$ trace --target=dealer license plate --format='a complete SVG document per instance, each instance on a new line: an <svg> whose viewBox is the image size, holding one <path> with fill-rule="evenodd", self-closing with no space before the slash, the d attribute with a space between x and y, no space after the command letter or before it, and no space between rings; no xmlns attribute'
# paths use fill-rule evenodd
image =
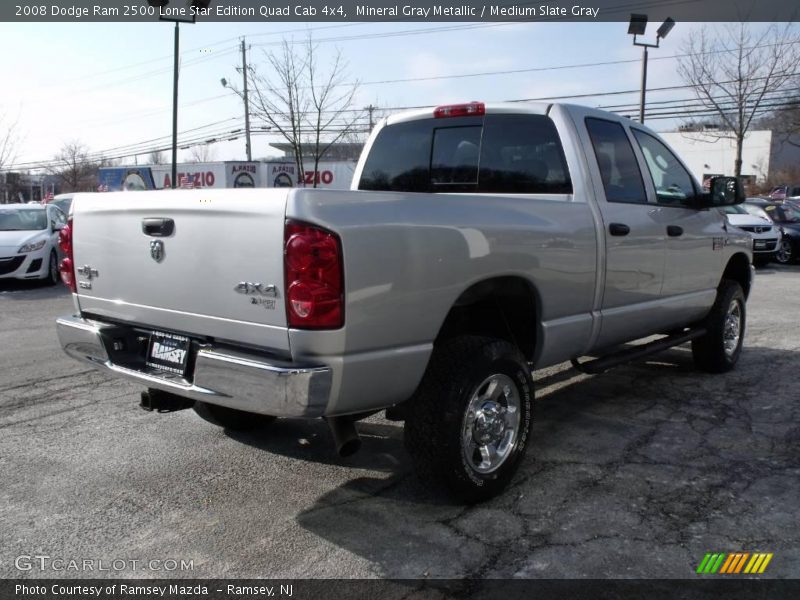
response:
<svg viewBox="0 0 800 600"><path fill-rule="evenodd" d="M185 373L189 352L190 341L188 337L159 332L151 333L146 362L147 365L158 369L182 375Z"/></svg>

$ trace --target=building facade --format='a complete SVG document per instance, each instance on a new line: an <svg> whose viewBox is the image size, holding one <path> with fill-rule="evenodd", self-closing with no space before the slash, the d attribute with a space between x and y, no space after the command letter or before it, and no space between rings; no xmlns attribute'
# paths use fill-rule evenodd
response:
<svg viewBox="0 0 800 600"><path fill-rule="evenodd" d="M789 179L800 176L800 148L787 142L773 131L765 130L753 130L746 135L742 149L742 176L753 183L778 185L782 183L795 183ZM714 130L705 131L680 131L659 133L677 153L696 177L702 181L710 176L719 175L733 176L735 168L736 148L735 140L729 132Z"/></svg>

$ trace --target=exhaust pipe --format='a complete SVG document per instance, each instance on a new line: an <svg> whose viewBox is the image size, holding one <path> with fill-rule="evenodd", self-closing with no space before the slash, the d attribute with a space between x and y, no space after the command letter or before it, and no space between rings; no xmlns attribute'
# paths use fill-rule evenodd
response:
<svg viewBox="0 0 800 600"><path fill-rule="evenodd" d="M341 457L347 457L356 453L361 448L361 441L354 424L354 420L348 416L340 417L328 417L326 420L333 436L337 452Z"/></svg>
<svg viewBox="0 0 800 600"><path fill-rule="evenodd" d="M156 411L160 413L172 412L190 408L195 404L194 400L189 399L157 389L150 388L146 391L141 392L140 408L149 412Z"/></svg>

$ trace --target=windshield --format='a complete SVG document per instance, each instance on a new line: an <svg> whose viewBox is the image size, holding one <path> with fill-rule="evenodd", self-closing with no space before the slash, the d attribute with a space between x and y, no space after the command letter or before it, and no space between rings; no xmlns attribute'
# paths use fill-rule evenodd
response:
<svg viewBox="0 0 800 600"><path fill-rule="evenodd" d="M730 205L724 207L724 211L728 214L749 214L747 210L743 206L739 205Z"/></svg>
<svg viewBox="0 0 800 600"><path fill-rule="evenodd" d="M771 221L770 217L767 214L760 206L749 204L745 204L741 206L743 206L747 212L754 216L755 216Z"/></svg>
<svg viewBox="0 0 800 600"><path fill-rule="evenodd" d="M45 210L37 209L27 209L5 210L0 209L0 231L22 231L43 230L47 228L47 218Z"/></svg>

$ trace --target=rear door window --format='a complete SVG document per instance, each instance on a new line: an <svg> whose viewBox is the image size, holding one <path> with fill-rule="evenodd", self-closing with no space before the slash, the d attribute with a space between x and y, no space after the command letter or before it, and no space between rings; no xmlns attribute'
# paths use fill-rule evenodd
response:
<svg viewBox="0 0 800 600"><path fill-rule="evenodd" d="M590 136L604 188L607 201L611 202L634 203L647 203L647 198L640 170L630 142L622 125L616 122L595 118L586 118L585 123Z"/></svg>
<svg viewBox="0 0 800 600"><path fill-rule="evenodd" d="M567 194L573 191L560 139L554 124L550 118L542 115L491 115L486 118L481 154L479 186L481 191L487 193Z"/></svg>
<svg viewBox="0 0 800 600"><path fill-rule="evenodd" d="M568 194L572 192L571 180L558 133L551 119L543 115L513 115L497 114L482 118L444 119L428 119L387 126L378 135L367 158L358 189L387 191L552 194Z"/></svg>

